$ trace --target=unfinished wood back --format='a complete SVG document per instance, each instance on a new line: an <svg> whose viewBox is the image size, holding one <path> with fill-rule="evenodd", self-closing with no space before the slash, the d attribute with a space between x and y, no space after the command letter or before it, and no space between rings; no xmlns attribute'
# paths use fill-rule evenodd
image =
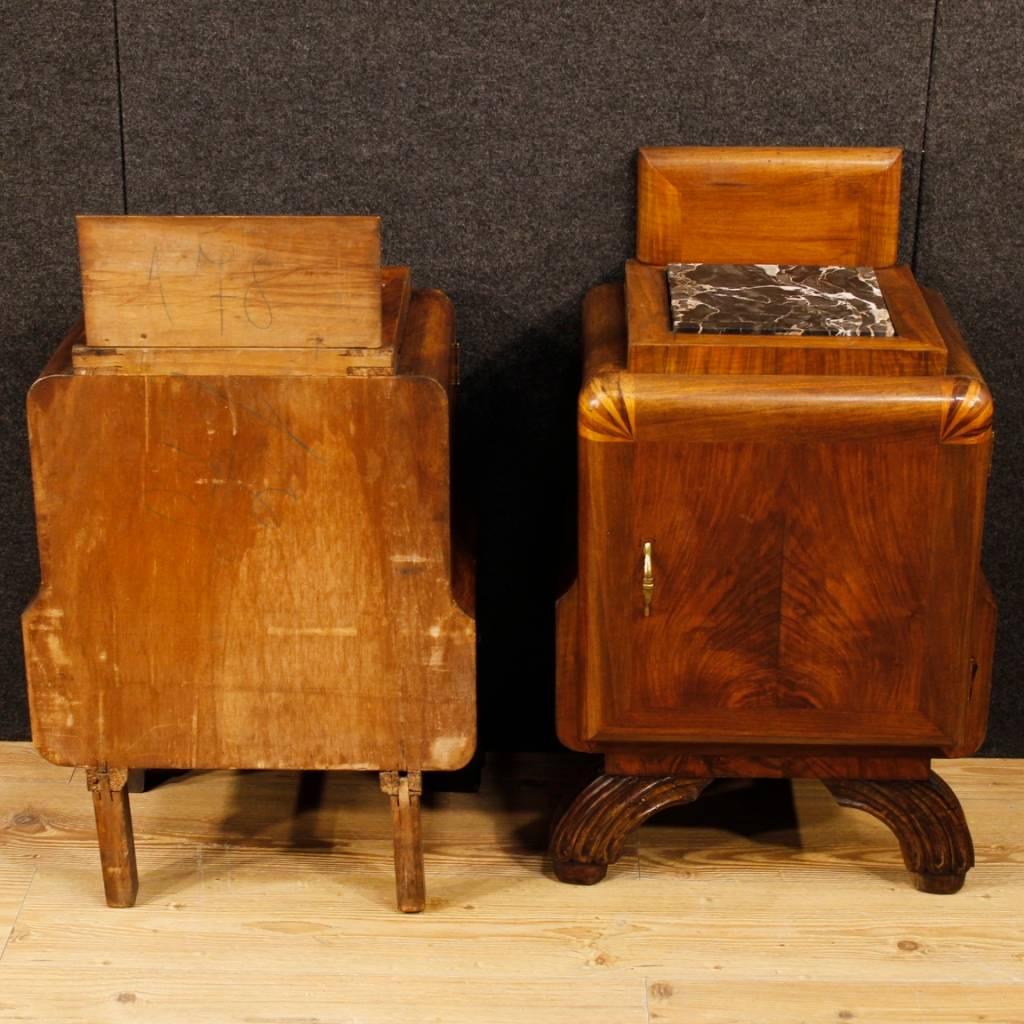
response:
<svg viewBox="0 0 1024 1024"><path fill-rule="evenodd" d="M389 375L394 373L411 295L411 276L409 267L384 267L381 271L381 299L382 317L381 346L372 348L268 346L230 347L211 345L156 347L125 346L108 348L86 342L83 322L76 326L72 348L72 367L76 374L166 375L171 374L198 375L331 375L354 376Z"/></svg>
<svg viewBox="0 0 1024 1024"><path fill-rule="evenodd" d="M380 222L378 217L306 216L79 216L78 227L87 344L106 348L241 347L376 348L381 346Z"/></svg>
<svg viewBox="0 0 1024 1024"><path fill-rule="evenodd" d="M42 575L40 591L23 617L34 742L55 763L125 767L314 768L408 771L460 768L475 746L474 624L453 595L453 573L471 589L464 564L454 569L450 531L449 402L446 390L454 357L453 319L447 298L432 292L414 294L409 304L410 372L386 376L296 375L72 374L69 338L30 392L28 407Z"/></svg>

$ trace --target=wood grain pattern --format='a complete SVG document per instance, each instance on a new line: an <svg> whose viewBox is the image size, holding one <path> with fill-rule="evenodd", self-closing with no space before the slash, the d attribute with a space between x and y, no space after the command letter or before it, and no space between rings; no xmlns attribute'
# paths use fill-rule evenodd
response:
<svg viewBox="0 0 1024 1024"><path fill-rule="evenodd" d="M654 265L672 262L777 263L887 267L897 261L901 166L900 149L667 147L640 149L637 166L637 259Z"/></svg>
<svg viewBox="0 0 1024 1024"><path fill-rule="evenodd" d="M196 346L373 348L381 346L380 259L380 221L375 217L79 216L78 227L87 343L107 348Z"/></svg>
<svg viewBox="0 0 1024 1024"><path fill-rule="evenodd" d="M451 769L468 762L475 745L473 563L451 513L450 408L457 376L453 313L447 297L435 291L410 295L409 271L395 267L374 296L386 316L383 348L230 349L219 335L213 348L90 350L79 325L69 333L31 391L28 408L43 585L23 617L34 742L54 762L88 766L108 905L132 907L139 887L127 780L147 767L360 768L380 770L392 805L398 907L407 913L422 910L425 901L419 803L421 768Z"/></svg>
<svg viewBox="0 0 1024 1024"><path fill-rule="evenodd" d="M928 779L931 760L926 752L885 749L838 753L830 751L824 754L810 749L767 753L751 752L724 744L688 748L686 752L653 746L645 749L632 746L622 749L609 748L605 752L605 770L609 775L674 776L697 779L730 778L785 778Z"/></svg>
<svg viewBox="0 0 1024 1024"><path fill-rule="evenodd" d="M643 150L639 158L637 258L627 265L625 293L609 284L590 291L583 308L584 380L579 402L579 578L558 604L558 736L573 749L603 752L606 775L580 794L554 832L555 873L566 882L595 883L630 828L650 814L647 786L665 792L722 777L822 777L841 802L867 810L893 828L919 889L955 893L973 861L970 835L955 796L929 769L931 756L970 754L983 739L995 618L994 606L978 564L992 432L992 398L941 298L917 286L907 268L896 268L900 157L897 151ZM893 340L678 335L671 332L665 262L861 264L875 267L898 334ZM593 859L580 855L590 830L600 838Z"/></svg>
<svg viewBox="0 0 1024 1024"><path fill-rule="evenodd" d="M421 289L416 292L407 314L406 327L398 353L397 373L402 376L426 378L435 381L443 387L451 402L454 398L458 377L458 349L455 331L455 313L453 304L445 293L432 289ZM450 345L437 345L437 338L451 339Z"/></svg>
<svg viewBox="0 0 1024 1024"><path fill-rule="evenodd" d="M859 1024L1020 1024L1024 1021L1024 998L1017 984L979 983L966 979L952 983L936 983L923 987L914 983L894 983L878 987L869 983L825 981L806 979L798 983L769 981L723 985L713 982L693 983L667 970L647 982L651 1020L664 1024L790 1024L794 1022L855 1021Z"/></svg>
<svg viewBox="0 0 1024 1024"><path fill-rule="evenodd" d="M967 871L974 865L973 843L959 801L946 783L933 772L922 779L878 779L824 778L825 785L840 804L872 813L895 833L907 868L920 891L935 894L953 894L962 888ZM695 801L710 783L710 778L689 779L674 775L618 775L609 773L599 776L579 794L554 827L551 844L555 872L560 881L572 884L592 885L604 879L609 864L617 860L627 837L646 820L670 806Z"/></svg>
<svg viewBox="0 0 1024 1024"><path fill-rule="evenodd" d="M603 373L592 377L580 395L579 408L579 427L581 436L589 440L630 442L635 439L636 409L632 378L625 374Z"/></svg>
<svg viewBox="0 0 1024 1024"><path fill-rule="evenodd" d="M885 823L897 837L906 866L919 890L935 894L953 894L963 887L966 872L974 866L974 850L971 836L959 801L948 785L934 772L927 779L909 781L826 780L826 786L841 805L866 811Z"/></svg>
<svg viewBox="0 0 1024 1024"><path fill-rule="evenodd" d="M850 1019L880 1024L964 1024L985 1013L994 1024L1020 1024L1024 1000L1024 925L1019 910L1024 894L1024 760L977 759L943 763L940 771L959 796L977 840L977 863L956 899L930 899L907 885L898 846L889 829L868 814L838 806L819 782L795 781L791 812L765 816L752 835L750 816L761 796L706 793L696 805L654 817L631 837L604 884L587 888L557 884L548 869L542 834L551 796L579 760L571 755L501 754L488 760L480 794L435 793L422 807L425 856L430 878L428 913L411 917L394 913L390 822L374 775L330 773L319 805L298 809L300 772L190 773L133 799L144 884L135 911L107 911L98 877L91 808L77 783L21 745L0 744L0 947L1 1017L33 1022L120 1020L162 1024L237 1024L308 1017L385 1024L488 1020L511 1024L654 1021L747 1024Z"/></svg>
<svg viewBox="0 0 1024 1024"><path fill-rule="evenodd" d="M579 429L588 441L662 442L688 440L696 443L756 441L769 435L775 442L792 444L842 441L949 442L945 425L959 401L960 377L898 377L885 380L884 394L879 391L880 378L801 375L680 375L604 373L584 383L580 403ZM980 388L976 393L980 407L973 414L991 420L991 399ZM628 432L611 412L604 410L612 402L628 410ZM981 445L991 440L991 433L973 435L970 443Z"/></svg>
<svg viewBox="0 0 1024 1024"><path fill-rule="evenodd" d="M989 439L993 420L993 405L987 388L983 381L959 376L953 385L952 402L941 428L940 437L943 442L949 444L968 444L981 443Z"/></svg>
<svg viewBox="0 0 1024 1024"><path fill-rule="evenodd" d="M65 369L38 380L28 400L43 583L24 620L34 738L49 758L60 763L142 767L302 767L407 770L456 768L469 759L475 743L473 622L451 597L448 404L444 385L428 377L303 377L73 376ZM419 347L451 349L450 318L417 315L417 322L436 333ZM415 306L439 303L426 295Z"/></svg>
<svg viewBox="0 0 1024 1024"><path fill-rule="evenodd" d="M992 457L994 408L991 394L946 304L938 293L925 288L925 298L944 336L949 354L949 373L954 385L953 401L944 420L944 442L950 463L959 467L960 479L950 481L943 498L953 521L972 520L976 528L964 542L969 549L980 553L987 483ZM961 717L956 729L962 740L945 752L951 757L969 756L981 747L987 726L997 613L993 595L976 559L971 571L960 578L960 587L972 590L975 596L961 655L966 664L968 700L960 707ZM941 585L937 577L933 600L947 608L956 601L954 588ZM951 421L959 423L958 429L948 430ZM969 454L974 446L979 446L978 455Z"/></svg>
<svg viewBox="0 0 1024 1024"><path fill-rule="evenodd" d="M648 777L623 776L606 774L598 777L581 792L559 820L553 832L551 846L554 870L560 881L573 884L591 885L602 880L607 874L608 866L619 859L625 842L632 832L650 817L672 806L693 802L711 780L688 780L676 776Z"/></svg>
<svg viewBox="0 0 1024 1024"><path fill-rule="evenodd" d="M559 733L566 743L586 749L621 750L624 743L720 744L735 743L830 747L891 746L962 752L977 734L978 705L972 705L970 739L966 714L984 636L975 634L978 547L991 436L980 429L970 445L950 443L949 419L965 402L961 381L970 381L971 423L991 422L991 399L963 358L957 338L949 340L955 375L875 377L632 374L623 369L625 320L622 293L604 285L589 295L583 311L588 374L580 397L580 587L560 615ZM655 586L651 617L643 617L639 552L646 541L653 542Z"/></svg>
<svg viewBox="0 0 1024 1024"><path fill-rule="evenodd" d="M969 648L971 652L969 662L969 701L965 717L962 743L950 752L950 756L969 756L979 750L984 743L988 724L988 717L997 624L997 607L992 590L984 574L979 572L977 579L978 590L975 602L975 612Z"/></svg>
<svg viewBox="0 0 1024 1024"><path fill-rule="evenodd" d="M906 376L945 374L948 358L946 346L926 300L907 266L878 268L877 276L897 333L894 338L731 334L710 335L673 332L665 267L630 261L626 265L626 292L628 335L628 369L635 373L694 374L746 374Z"/></svg>
<svg viewBox="0 0 1024 1024"><path fill-rule="evenodd" d="M107 906L125 909L134 905L139 885L128 786L128 772L124 770L101 768L89 768L86 774L86 784L92 795Z"/></svg>
<svg viewBox="0 0 1024 1024"><path fill-rule="evenodd" d="M73 329L72 366L75 374L132 374L155 375L180 374L205 376L228 375L389 375L394 373L399 345L405 337L404 329L411 296L411 273L408 267L384 267L381 271L381 337L379 346L367 348L342 348L321 346L291 347L225 347L181 346L168 348L135 346L106 348L86 343L83 321Z"/></svg>
<svg viewBox="0 0 1024 1024"><path fill-rule="evenodd" d="M402 773L384 771L381 775L381 789L388 795L392 819L397 907L404 913L417 913L424 909L426 901L421 828L420 806L422 791L422 776L420 772Z"/></svg>
<svg viewBox="0 0 1024 1024"><path fill-rule="evenodd" d="M617 977L558 991L558 982L548 977L508 979L499 970L410 978L402 966L384 956L377 973L353 973L337 968L333 977L304 970L300 961L286 974L268 974L249 962L220 977L204 973L198 979L196 969L152 970L148 968L113 971L97 966L83 966L63 974L57 986L48 968L14 969L4 972L8 985L7 1002L18 1007L20 1020L32 1024L69 1024L81 1021L136 1021L148 1024L178 1024L184 1016L193 1024L284 1024L357 1021L361 1024L428 1024L440 1020L510 1024L525 1021L543 1021L547 1024L574 1024L582 1017L593 1024L646 1024L642 979ZM111 1015L95 1018L96 1007L102 1007ZM394 936L399 945L406 937Z"/></svg>
<svg viewBox="0 0 1024 1024"><path fill-rule="evenodd" d="M398 371L401 376L427 378L443 386L448 396L448 425L450 439L456 430L455 395L459 379L459 350L455 328L455 312L453 304L444 293L436 290L418 290L410 304L406 327L398 354ZM470 616L475 615L477 529L471 506L472 483L457 461L453 460L450 470L451 484L451 592L459 607ZM450 344L438 345L436 339L450 339Z"/></svg>

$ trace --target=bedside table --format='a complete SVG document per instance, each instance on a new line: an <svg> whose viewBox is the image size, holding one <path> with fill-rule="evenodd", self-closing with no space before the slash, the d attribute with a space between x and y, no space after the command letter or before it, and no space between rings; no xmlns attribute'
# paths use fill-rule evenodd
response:
<svg viewBox="0 0 1024 1024"><path fill-rule="evenodd" d="M556 874L564 881L589 884L601 879L631 830L665 806L692 801L716 777L820 777L840 803L871 812L893 830L919 889L955 893L973 862L972 842L958 800L930 766L933 758L968 756L984 739L994 635L994 603L978 562L992 434L990 394L940 296L918 286L908 268L897 267L900 161L899 150L685 149L640 150L637 260L627 265L625 285L602 285L588 293L583 310L584 381L579 404L579 578L558 605L558 719L560 740L572 749L603 753L606 772L577 797L556 828L552 845ZM896 331L894 337L672 333L664 265L672 263L840 265L874 267Z"/></svg>
<svg viewBox="0 0 1024 1024"><path fill-rule="evenodd" d="M419 809L422 770L455 770L470 760L475 744L473 565L452 525L449 453L450 404L457 378L453 307L441 292L411 290L408 268L380 268L377 218L80 218L86 326L74 328L30 391L28 410L43 585L23 618L34 743L53 763L83 766L94 801L107 900L111 906L132 906L138 885L127 786L129 769L337 769L377 771L392 808L399 908L416 912L425 904Z"/></svg>

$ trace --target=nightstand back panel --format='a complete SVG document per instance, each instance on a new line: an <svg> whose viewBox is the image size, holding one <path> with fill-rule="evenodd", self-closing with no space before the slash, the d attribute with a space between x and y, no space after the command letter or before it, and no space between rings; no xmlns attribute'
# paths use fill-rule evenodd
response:
<svg viewBox="0 0 1024 1024"><path fill-rule="evenodd" d="M30 395L30 412L43 585L24 622L35 743L55 763L132 767L455 768L473 751L473 623L451 598L448 490L448 410L444 388L425 378L76 376L44 376Z"/></svg>

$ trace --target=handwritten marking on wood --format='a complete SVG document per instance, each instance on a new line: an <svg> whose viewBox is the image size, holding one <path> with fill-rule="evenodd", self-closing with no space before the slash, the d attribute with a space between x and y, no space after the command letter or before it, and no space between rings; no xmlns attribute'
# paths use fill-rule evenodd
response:
<svg viewBox="0 0 1024 1024"><path fill-rule="evenodd" d="M25 619L38 743L51 757L81 764L126 767L183 764L369 769L454 769L466 763L474 744L474 629L452 594L448 469L448 405L439 381L450 380L449 365L431 354L438 346L453 351L447 301L430 293L412 309L409 374L360 380L337 376L90 376L50 373L34 388L30 403L46 561L40 595ZM435 746L437 737L456 737L460 742ZM420 370L440 364L436 379Z"/></svg>
<svg viewBox="0 0 1024 1024"><path fill-rule="evenodd" d="M79 216L78 225L87 345L160 348L189 347L263 347L378 348L382 345L380 245L379 219L374 217L215 217Z"/></svg>

